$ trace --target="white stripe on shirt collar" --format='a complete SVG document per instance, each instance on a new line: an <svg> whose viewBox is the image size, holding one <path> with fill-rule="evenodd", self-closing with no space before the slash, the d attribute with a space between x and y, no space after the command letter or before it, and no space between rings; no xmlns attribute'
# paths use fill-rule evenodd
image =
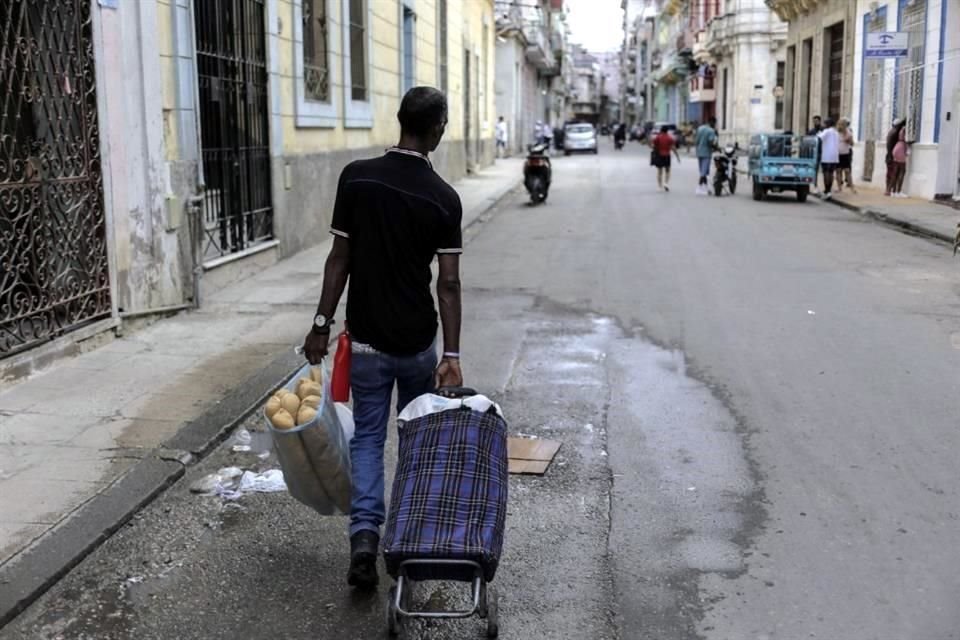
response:
<svg viewBox="0 0 960 640"><path fill-rule="evenodd" d="M414 150L406 149L394 146L387 149L386 152L389 153L397 153L417 157L421 159L426 162L428 166L432 169L432 163L428 157L428 156Z"/></svg>

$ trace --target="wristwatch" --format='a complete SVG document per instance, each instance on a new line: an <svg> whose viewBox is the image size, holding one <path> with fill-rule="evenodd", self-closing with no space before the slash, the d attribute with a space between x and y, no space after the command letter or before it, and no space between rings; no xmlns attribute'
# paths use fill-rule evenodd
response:
<svg viewBox="0 0 960 640"><path fill-rule="evenodd" d="M332 318L328 318L324 315L319 313L314 317L312 331L319 333L329 333L330 326L334 324L334 320Z"/></svg>

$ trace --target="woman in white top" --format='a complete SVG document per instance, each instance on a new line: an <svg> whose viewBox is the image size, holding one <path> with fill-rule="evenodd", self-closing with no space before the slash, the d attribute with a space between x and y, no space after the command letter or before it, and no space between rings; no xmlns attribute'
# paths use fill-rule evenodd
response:
<svg viewBox="0 0 960 640"><path fill-rule="evenodd" d="M854 139L849 120L845 118L841 118L838 123L837 129L839 136L839 155L837 192L840 193L845 182L853 193L857 193L852 182L852 160Z"/></svg>

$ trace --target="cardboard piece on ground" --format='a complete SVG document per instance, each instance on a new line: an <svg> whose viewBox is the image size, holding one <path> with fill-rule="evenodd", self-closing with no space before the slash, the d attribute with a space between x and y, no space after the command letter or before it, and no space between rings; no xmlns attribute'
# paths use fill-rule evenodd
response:
<svg viewBox="0 0 960 640"><path fill-rule="evenodd" d="M509 460L508 471L514 474L524 474L543 475L561 446L560 442L551 440L509 437L508 442L508 456Z"/></svg>

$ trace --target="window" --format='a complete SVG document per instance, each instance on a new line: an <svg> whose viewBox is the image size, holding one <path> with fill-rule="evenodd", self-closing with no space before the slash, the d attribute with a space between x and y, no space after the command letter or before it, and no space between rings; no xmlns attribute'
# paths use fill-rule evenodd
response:
<svg viewBox="0 0 960 640"><path fill-rule="evenodd" d="M482 49L481 72L481 85L478 96L481 102L480 116L484 127L487 126L488 116L488 108L486 94L488 87L489 27L485 23L482 30Z"/></svg>
<svg viewBox="0 0 960 640"><path fill-rule="evenodd" d="M336 127L339 122L340 69L330 65L332 59L336 61L340 40L330 26L334 0L297 0L293 5L293 48L296 127Z"/></svg>
<svg viewBox="0 0 960 640"><path fill-rule="evenodd" d="M775 98L775 116L774 129L779 130L783 129L784 125L784 94L782 93L785 81L785 72L786 66L785 62L777 62L776 79L775 87L779 94Z"/></svg>
<svg viewBox="0 0 960 640"><path fill-rule="evenodd" d="M414 12L409 7L403 6L402 11L402 90L404 94L415 86L415 27L416 17Z"/></svg>
<svg viewBox="0 0 960 640"><path fill-rule="evenodd" d="M343 81L333 86L342 88L342 95L344 110L343 126L347 128L371 128L373 124L373 109L370 82L371 65L370 54L371 40L370 36L371 12L371 3L376 0L341 0L342 67Z"/></svg>
<svg viewBox="0 0 960 640"><path fill-rule="evenodd" d="M302 0L304 86L307 99L323 102L330 102L329 61L329 36L326 7L326 0Z"/></svg>
<svg viewBox="0 0 960 640"><path fill-rule="evenodd" d="M438 0L438 82L439 88L443 93L447 93L448 89L448 45L447 22L447 0Z"/></svg>
<svg viewBox="0 0 960 640"><path fill-rule="evenodd" d="M367 26L365 0L348 0L349 5L348 20L350 60L350 100L364 102L368 99L366 53Z"/></svg>
<svg viewBox="0 0 960 640"><path fill-rule="evenodd" d="M906 138L910 141L918 141L920 133L922 92L923 84L926 8L927 0L900 0L900 12L898 17L899 31L909 33L907 58L897 61L896 69L894 117L902 117L906 119Z"/></svg>

